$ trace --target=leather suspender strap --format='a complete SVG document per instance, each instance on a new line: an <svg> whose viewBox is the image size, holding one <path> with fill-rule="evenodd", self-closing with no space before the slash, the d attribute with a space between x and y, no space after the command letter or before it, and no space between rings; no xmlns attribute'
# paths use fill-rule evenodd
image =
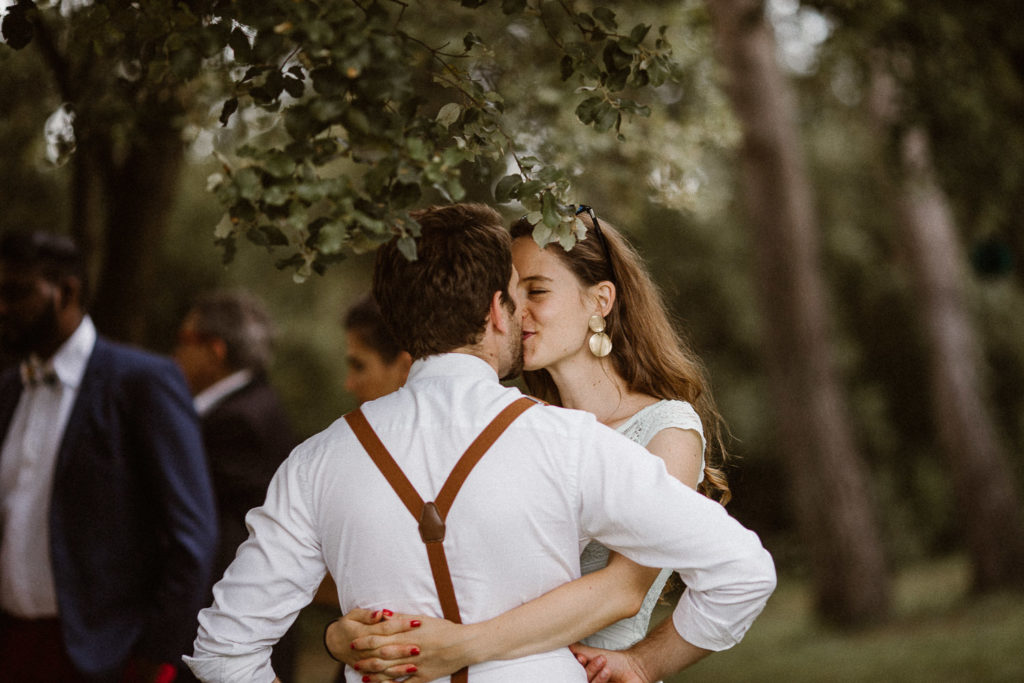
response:
<svg viewBox="0 0 1024 683"><path fill-rule="evenodd" d="M359 409L344 416L355 435L414 518L418 520L421 538L426 546L430 566L444 617L456 623L461 623L461 617L444 549L445 521L456 496L472 469L511 423L527 409L537 403L533 398L524 397L518 399L501 411L470 445L451 471L434 502L425 502L390 454ZM466 683L468 679L467 669L463 668L452 675L452 683Z"/></svg>

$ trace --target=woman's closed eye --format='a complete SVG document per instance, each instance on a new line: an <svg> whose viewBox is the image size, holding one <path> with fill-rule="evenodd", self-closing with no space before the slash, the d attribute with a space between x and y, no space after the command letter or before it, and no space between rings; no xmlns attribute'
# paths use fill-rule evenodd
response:
<svg viewBox="0 0 1024 683"><path fill-rule="evenodd" d="M531 288L527 292L529 296L537 296L542 295L548 293L548 290L544 289Z"/></svg>

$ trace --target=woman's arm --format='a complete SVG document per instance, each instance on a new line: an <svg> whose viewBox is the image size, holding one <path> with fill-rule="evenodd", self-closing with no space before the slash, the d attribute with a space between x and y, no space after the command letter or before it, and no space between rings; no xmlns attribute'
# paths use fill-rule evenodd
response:
<svg viewBox="0 0 1024 683"><path fill-rule="evenodd" d="M370 680L387 680L412 673L408 667L416 667L416 675L411 681L428 681L451 673L465 666L492 660L512 659L563 647L637 612L659 570L642 567L613 553L607 567L565 584L533 600L489 620L475 624L457 625L442 619L410 615L390 615L356 609L329 626L325 634L325 644L333 657L370 676Z"/></svg>
<svg viewBox="0 0 1024 683"><path fill-rule="evenodd" d="M663 460L669 473L690 488L696 489L702 470L703 459L702 454L703 445L700 436L696 431L688 429L673 428L661 429L649 442L646 447L649 451Z"/></svg>
<svg viewBox="0 0 1024 683"><path fill-rule="evenodd" d="M465 666L492 660L511 659L547 651L573 643L616 621L635 615L659 570L642 567L615 553L611 553L609 564L604 568L563 585L533 600L489 620L469 625L459 625L440 619L409 615L391 615L356 609L329 626L325 634L325 644L333 657L370 676L370 680L386 680L411 674L410 667L417 667L414 683L447 675ZM688 486L695 489L701 472L703 444L697 431L669 427L658 432L647 445L648 450L665 461L668 472Z"/></svg>

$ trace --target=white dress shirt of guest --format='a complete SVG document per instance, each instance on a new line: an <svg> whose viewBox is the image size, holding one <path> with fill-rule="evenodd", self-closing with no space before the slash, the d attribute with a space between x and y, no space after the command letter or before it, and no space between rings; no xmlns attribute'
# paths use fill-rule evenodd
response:
<svg viewBox="0 0 1024 683"><path fill-rule="evenodd" d="M95 326L87 315L48 362L32 356L22 364L22 376L25 384L2 447L0 458L0 499L3 503L2 516L2 544L0 548L0 607L9 614L26 619L52 618L59 614L50 551L49 510L57 456L78 390L97 337Z"/></svg>

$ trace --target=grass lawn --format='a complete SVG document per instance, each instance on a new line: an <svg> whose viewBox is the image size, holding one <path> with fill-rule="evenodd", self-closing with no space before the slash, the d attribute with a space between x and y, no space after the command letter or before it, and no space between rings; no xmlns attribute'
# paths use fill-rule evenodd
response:
<svg viewBox="0 0 1024 683"><path fill-rule="evenodd" d="M902 573L895 580L892 619L883 626L855 633L834 632L816 624L811 613L810 596L805 582L781 575L778 589L742 643L731 650L711 657L682 673L668 679L664 683L691 681L726 683L737 681L827 682L1024 682L1024 594L1008 594L971 598L967 592L969 568L962 557L925 564ZM331 615L317 608L308 608L300 618L304 644L296 683L330 683L334 668L321 649L321 628ZM659 609L662 617L669 608Z"/></svg>
<svg viewBox="0 0 1024 683"><path fill-rule="evenodd" d="M778 589L742 643L730 651L710 657L688 670L669 679L664 683L755 681L818 682L822 681L877 682L1024 681L1024 594L993 595L975 599L967 595L968 569L966 562L960 558L927 564L902 573L894 584L893 618L883 626L855 633L842 633L823 628L812 619L809 593L806 584L781 577Z"/></svg>

